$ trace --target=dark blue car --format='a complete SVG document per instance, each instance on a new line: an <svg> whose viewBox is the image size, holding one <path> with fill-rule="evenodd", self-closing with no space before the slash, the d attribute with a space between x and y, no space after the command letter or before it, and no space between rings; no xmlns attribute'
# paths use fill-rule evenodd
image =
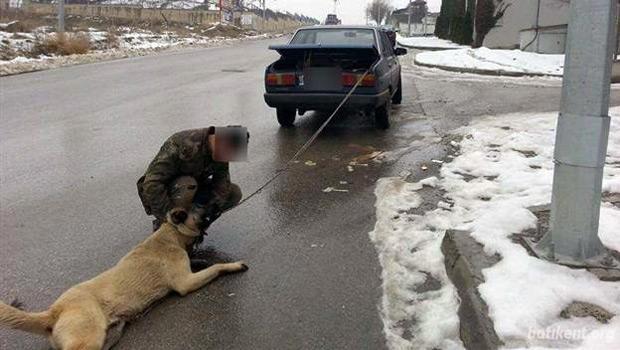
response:
<svg viewBox="0 0 620 350"><path fill-rule="evenodd" d="M280 59L267 67L265 75L266 92L264 96L267 104L277 109L277 119L284 128L293 126L297 113L301 115L310 110L314 110L331 112L336 108L364 74L368 72L344 107L349 110L363 110L374 114L377 128L388 129L391 104L400 104L402 99L401 67L397 56L408 53L405 49L395 48L385 29L366 26L316 26L299 29L288 44L269 47L281 54Z"/></svg>

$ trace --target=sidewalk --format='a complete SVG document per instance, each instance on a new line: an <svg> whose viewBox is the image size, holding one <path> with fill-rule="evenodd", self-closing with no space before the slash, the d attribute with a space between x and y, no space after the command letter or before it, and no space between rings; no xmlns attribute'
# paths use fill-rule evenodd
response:
<svg viewBox="0 0 620 350"><path fill-rule="evenodd" d="M489 49L484 47L475 49L471 48L418 53L415 58L416 65L436 68L451 71L489 75L524 76L552 76L559 77L563 76L564 55L549 55L526 52L518 50L507 50Z"/></svg>
<svg viewBox="0 0 620 350"><path fill-rule="evenodd" d="M553 174L553 147L557 113L533 114L529 113L486 117L444 138L446 147L451 150L451 156L436 162L442 163L439 176L412 183L401 177L380 179L376 189L377 225L370 235L378 250L383 271L384 298L382 308L388 341L395 348L425 348L462 349L457 312L460 300L444 266L446 257L442 254L441 243L448 230L462 230L483 246L483 253L500 261L483 270L477 291L488 307L488 313L498 338L506 348L525 348L548 349L571 348L594 350L620 349L620 282L603 282L587 271L568 269L533 257L520 245L513 241L514 235L536 228L537 218L528 208L550 203ZM620 108L612 108L612 123L603 186L607 198L618 198L613 193L620 193ZM599 235L603 243L612 250L620 251L620 207L613 201L602 203ZM570 311L577 304L592 305L609 317L594 317ZM435 191L439 196L436 203L423 202L423 191ZM414 339L407 339L406 334L415 334Z"/></svg>

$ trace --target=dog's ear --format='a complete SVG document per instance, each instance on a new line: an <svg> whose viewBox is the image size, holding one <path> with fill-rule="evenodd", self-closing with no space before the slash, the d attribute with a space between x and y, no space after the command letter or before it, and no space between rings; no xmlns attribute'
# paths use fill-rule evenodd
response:
<svg viewBox="0 0 620 350"><path fill-rule="evenodd" d="M170 220L172 224L177 225L184 223L187 219L188 218L188 214L186 210L182 208L175 208L170 211L169 216Z"/></svg>

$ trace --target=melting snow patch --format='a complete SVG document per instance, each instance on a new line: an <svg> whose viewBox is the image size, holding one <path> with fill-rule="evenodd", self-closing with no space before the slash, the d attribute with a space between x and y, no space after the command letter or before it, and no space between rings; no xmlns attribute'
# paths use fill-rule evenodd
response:
<svg viewBox="0 0 620 350"><path fill-rule="evenodd" d="M553 150L557 113L536 115L511 115L482 118L456 132L465 137L459 144L461 152L453 161L442 165L439 178L426 179L416 183L409 183L400 178L379 179L376 189L377 224L369 236L376 247L381 265L383 282L382 315L389 346L393 349L460 349L457 312L458 306L457 294L446 275L440 244L447 229L468 230L485 248L486 254L500 254L502 261L484 271L485 281L478 289L486 302L497 333L507 348L551 349L568 348L599 350L620 349L620 282L602 282L588 272L555 265L529 256L525 249L510 240L511 235L536 226L536 217L526 208L550 203L553 172ZM620 108L614 108L604 180L604 190L617 193L620 177ZM620 209L606 202L601 209L599 236L605 245L620 251ZM615 315L606 325L591 317L566 319L560 316L562 310L575 301L591 303ZM437 208L422 214L415 210L423 203L419 191L424 185L433 186L445 193ZM433 288L428 288L428 280L436 281Z"/></svg>
<svg viewBox="0 0 620 350"><path fill-rule="evenodd" d="M457 297L455 288L450 284L443 265L443 257L440 251L440 245L442 233L416 220L415 215L407 214L408 210L417 208L423 201L417 192L423 185L419 183L409 183L400 178L386 178L380 180L375 191L377 198L377 223L370 236L379 254L380 263L383 269L382 275L383 285L382 312L384 323L384 330L390 347L396 349L430 349L435 347L443 349L462 349L458 336ZM420 287L430 278L437 280L443 288L421 292Z"/></svg>

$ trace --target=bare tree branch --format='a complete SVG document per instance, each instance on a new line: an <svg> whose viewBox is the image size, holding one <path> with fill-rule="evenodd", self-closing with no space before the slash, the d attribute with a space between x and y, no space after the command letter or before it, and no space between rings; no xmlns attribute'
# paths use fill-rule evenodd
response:
<svg viewBox="0 0 620 350"><path fill-rule="evenodd" d="M374 0L366 6L366 12L370 19L374 21L379 25L381 24L388 18L392 11L391 0Z"/></svg>

